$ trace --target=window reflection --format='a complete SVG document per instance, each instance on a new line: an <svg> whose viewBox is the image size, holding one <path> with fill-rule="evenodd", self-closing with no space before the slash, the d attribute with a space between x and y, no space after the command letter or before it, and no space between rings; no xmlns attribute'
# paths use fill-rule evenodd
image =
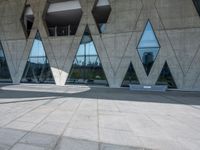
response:
<svg viewBox="0 0 200 150"><path fill-rule="evenodd" d="M3 49L1 42L0 43L0 82L6 82L4 83L12 82L10 74L6 60Z"/></svg>
<svg viewBox="0 0 200 150"><path fill-rule="evenodd" d="M28 37L30 33L34 22L34 18L33 13L31 6L27 4L24 9L23 14L21 19L21 23L22 23L24 29L27 36Z"/></svg>
<svg viewBox="0 0 200 150"><path fill-rule="evenodd" d="M25 70L23 75L22 80L21 82L26 83L54 83L54 79L53 78L48 60L43 46L41 38L39 32L37 32L33 45L31 52L26 65Z"/></svg>
<svg viewBox="0 0 200 150"><path fill-rule="evenodd" d="M193 0L193 2L200 17L200 0Z"/></svg>
<svg viewBox="0 0 200 150"><path fill-rule="evenodd" d="M68 77L67 83L80 84L93 84L104 85L108 85L102 66L93 41L89 30L88 25L86 28L82 39L78 50L74 61L72 67L72 68L69 74L69 79Z"/></svg>
<svg viewBox="0 0 200 150"><path fill-rule="evenodd" d="M168 85L168 88L177 88L176 84L171 73L167 63L165 62L164 66L160 74L160 75L156 84L159 85Z"/></svg>
<svg viewBox="0 0 200 150"><path fill-rule="evenodd" d="M157 55L159 51L160 47L160 46L157 39L151 24L149 20L148 20L147 24L141 38L137 48L142 62L144 66L146 72L148 76L150 72Z"/></svg>
<svg viewBox="0 0 200 150"><path fill-rule="evenodd" d="M122 85L122 87L129 87L129 84L140 84L135 71L133 67L132 63L131 63L128 69L123 82Z"/></svg>
<svg viewBox="0 0 200 150"><path fill-rule="evenodd" d="M111 12L111 8L110 4L108 0L97 0L95 5L92 11L92 13L94 17L96 23L100 33L104 33L106 30L106 23L108 22L108 18L109 18Z"/></svg>

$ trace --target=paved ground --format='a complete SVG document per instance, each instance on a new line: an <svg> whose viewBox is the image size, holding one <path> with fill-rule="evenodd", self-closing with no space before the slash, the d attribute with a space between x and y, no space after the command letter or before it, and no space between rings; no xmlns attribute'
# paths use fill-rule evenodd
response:
<svg viewBox="0 0 200 150"><path fill-rule="evenodd" d="M148 149L171 150L200 150L200 93L170 91L165 93L132 92L127 89L115 89L88 87L79 87L75 86L61 87L57 87L52 85L46 86L31 85L11 86L2 85L0 88L0 150L144 150Z"/></svg>

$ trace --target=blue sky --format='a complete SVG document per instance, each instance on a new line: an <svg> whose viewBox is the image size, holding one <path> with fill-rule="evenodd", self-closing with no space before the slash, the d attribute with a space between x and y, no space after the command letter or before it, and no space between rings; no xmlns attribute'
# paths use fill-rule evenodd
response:
<svg viewBox="0 0 200 150"><path fill-rule="evenodd" d="M139 53L141 58L145 52L152 52L154 55L154 60L159 50L159 46L160 47L155 34L152 27L150 22L148 21L143 34L142 35L140 42L138 46ZM36 56L44 57L44 58L30 58L30 61L36 63L44 63L45 61L45 55L46 56L43 44L41 40L35 39L31 50L30 57L38 57ZM77 52L77 56L85 55L84 54L84 50L86 46L86 55L97 55L96 49L93 41L92 41L85 44L80 44L79 48ZM95 57L94 57L90 59L92 60L90 61L95 61ZM0 50L0 56L2 55ZM81 58L78 59L81 61Z"/></svg>
<svg viewBox="0 0 200 150"><path fill-rule="evenodd" d="M151 47L160 47L155 34L152 27L150 22L148 21L147 25L146 26L143 35L142 33L142 37L138 46L138 48Z"/></svg>
<svg viewBox="0 0 200 150"><path fill-rule="evenodd" d="M144 33L143 33L139 44L138 47L139 54L142 60L142 58L145 52L152 52L154 56L154 61L159 51L160 46L158 42L155 34L152 27L150 22L148 20L148 22L145 28Z"/></svg>
<svg viewBox="0 0 200 150"><path fill-rule="evenodd" d="M44 64L46 60L46 59L45 55L46 56L43 44L41 40L35 39L33 43L33 44L29 58L30 62ZM39 57L41 58L34 58L36 57L40 56Z"/></svg>

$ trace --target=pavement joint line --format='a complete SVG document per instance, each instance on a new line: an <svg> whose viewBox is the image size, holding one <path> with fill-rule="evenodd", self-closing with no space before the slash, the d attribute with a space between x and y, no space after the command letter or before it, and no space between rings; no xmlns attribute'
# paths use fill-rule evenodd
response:
<svg viewBox="0 0 200 150"><path fill-rule="evenodd" d="M188 107L190 107L194 109L200 110L200 109L193 106L189 104L185 103L181 101L176 100L171 97L163 96L164 97L171 100L176 101L174 102L180 103ZM184 124L184 122L179 119L175 118L172 116L171 115L172 118L179 121L179 122ZM188 127L192 128L192 127L188 125L185 125ZM198 132L200 131L198 130L193 128L195 130Z"/></svg>
<svg viewBox="0 0 200 150"><path fill-rule="evenodd" d="M159 123L154 120L147 114L144 115L153 122L160 127L162 127Z"/></svg>
<svg viewBox="0 0 200 150"><path fill-rule="evenodd" d="M187 142L183 144L182 142L188 141L189 143L196 146L200 144L196 143L199 139L200 131L198 130L199 114L198 116L199 109L193 109L192 105L193 106L199 107L200 103L198 101L200 93L196 93L196 95L191 95L187 93L181 94L183 93L161 93L155 94L155 97L149 94L139 93L142 95L136 95L131 93L128 97L123 91L121 91L122 97L118 97L120 93L116 92L117 95L113 95L115 92L108 93L108 96L104 96L100 91L100 95L98 95L97 91L93 91L93 93L89 93L86 98L81 98L79 94L74 96L64 96L60 98L56 98L55 101L51 101L47 98L46 102L31 102L15 104L0 105L2 109L1 113L2 119L5 120L2 124L6 124L8 122L30 110L38 106L39 108L32 112L30 112L30 116L32 113L34 116L34 112L38 113L42 112L42 118L43 122L36 126L36 124L38 121L31 126L31 129L34 127L36 128L27 135L32 139L32 133L36 131L36 133L43 134L41 127L49 127L47 122L49 117L53 116L53 119L56 119L57 113L60 109L66 111L68 107L70 113L65 115L63 117L64 120L66 120L56 136L53 144L51 144L51 150L61 148L62 144L65 144L65 139L67 140L74 139L76 144L82 141L89 141L95 143L98 150L108 147L103 145L108 145L110 144L114 146L124 146L132 148L136 144L124 145L118 145L120 141L116 143L114 142L103 142L104 136L101 136L103 132L99 126L101 126L101 117L108 117L104 115L114 117L118 116L123 118L116 121L120 123L129 119L124 117L128 116L133 117L133 120L130 120L130 127L133 127L129 129L133 131L135 138L140 137L139 140L136 139L141 147L135 147L135 149L142 150L147 148L142 148L145 146L149 147L148 143L152 141L149 139L154 138L160 140L162 141L152 140L153 144L157 146L165 147L164 143L168 144L172 143L172 146L177 146L174 144L179 137L180 141L177 145L182 145L187 144ZM89 137L83 138L79 135L73 137L73 131L65 136L66 131L70 130L70 128L76 127L76 123L72 122L75 120L79 120L79 115L83 115L84 111L86 111L86 116L91 115L96 117L92 119L95 123L90 126L96 128L93 131L96 134L96 130L98 132L97 136L95 135L95 140L98 136L98 140L102 137L102 142L99 140L97 142ZM157 131L158 129L162 125L159 119L160 117L162 122L162 120L166 121L166 125L170 125L171 121L173 122L172 126L168 126L160 128L161 131L166 131L169 136L165 136L161 137L157 137L156 133L152 132L148 133L149 132L142 134L134 133L134 126L135 122L148 123L153 127L148 129ZM20 141L21 142L16 143L17 145L21 143L25 144L30 144L28 142L23 142L27 136ZM47 148L43 146L38 144L39 143L29 142L34 146L39 146L45 148ZM17 136L17 140L26 134L26 132L20 132L21 137ZM56 108L55 116L49 112ZM123 125L119 125L119 129L128 129ZM64 137L59 139L60 134L64 132ZM48 132L47 133L51 134L55 131L53 129ZM61 103L65 100L66 101L63 108ZM27 118L28 119L21 119L29 122L33 122ZM120 108L121 112L116 111L118 110L115 105ZM152 109L156 109L160 107L162 108L151 112ZM155 121L159 126L158 127L156 123L155 129L153 124ZM44 106L44 110L42 109L43 107L39 107L40 103ZM8 132L12 131L12 126L10 129L8 126ZM45 119L43 118L49 114L50 116ZM184 109L189 111L182 113ZM171 137L172 137L171 141L166 141ZM139 103L139 105L134 107L132 106ZM147 111L143 111L141 110L147 108ZM65 126L68 124L70 125L65 129ZM144 120L137 120L138 117ZM192 129L193 126L198 132ZM108 102L105 110L104 106ZM113 130L118 130L118 126ZM168 134L168 129L172 130ZM7 115L4 119L4 115L8 114L8 118ZM143 142L142 137L146 138ZM9 148L13 145L8 144ZM146 105L143 108L143 102ZM178 125L179 128L176 128L175 125ZM113 136L109 138L115 138L114 134ZM72 117L73 112L76 114ZM101 101L106 102L101 104ZM123 104L123 101L128 102ZM87 110L86 109L89 109L89 115ZM86 132L81 132L82 135ZM35 130L39 128L37 127L41 128L39 130ZM105 99L101 99L101 95L103 98ZM69 104L72 104L72 108ZM140 109L134 109L138 107ZM64 117L67 115L67 119ZM44 125L45 122L48 125ZM82 127L79 124L78 127ZM95 127L98 125L98 129ZM147 143L146 140L150 140ZM172 105L172 110L170 109ZM97 124L96 126L96 121L97 119ZM112 123L111 126L106 127L112 127ZM91 129L86 127L86 129ZM143 129L139 127L138 129ZM167 140L163 142L162 140ZM17 146L15 144L14 148ZM155 116L158 115L158 118ZM126 123L129 125L129 122ZM61 106L57 105L61 104ZM78 106L79 104L79 108L77 108ZM3 109L4 107L5 105L5 109ZM60 120L58 117L58 121ZM71 117L71 121L69 120ZM20 131L24 131L23 129ZM111 120L107 121L110 122ZM141 98L144 97L144 99ZM97 116L96 113L94 113L97 112ZM191 113L186 112L192 112ZM29 129L27 131L31 130ZM97 110L96 108L97 105ZM21 124L24 125L26 124ZM68 99L68 103L67 102Z"/></svg>
<svg viewBox="0 0 200 150"><path fill-rule="evenodd" d="M46 102L43 103L38 105L30 110L25 112L14 119L10 121L4 125L0 127L0 130L2 128L6 128L6 126L20 118L26 115L26 114L31 112L35 110L45 104Z"/></svg>
<svg viewBox="0 0 200 150"><path fill-rule="evenodd" d="M69 120L69 121L65 126L62 132L59 136L55 145L52 149L52 150L56 150L57 147L61 141L61 140L63 136L71 121L75 115L80 106L83 101L84 100L81 100L73 112Z"/></svg>
<svg viewBox="0 0 200 150"><path fill-rule="evenodd" d="M113 106L117 106L115 107L119 110L115 112L119 112L120 114L121 111L116 101L111 102L115 105Z"/></svg>
<svg viewBox="0 0 200 150"><path fill-rule="evenodd" d="M200 110L200 108L198 108L190 104L184 103L183 101L175 100L174 98L162 95L164 96L162 97L164 97L177 103L179 103L186 106L190 107L194 109Z"/></svg>
<svg viewBox="0 0 200 150"><path fill-rule="evenodd" d="M99 99L97 96L97 119L98 125L97 123L98 132L97 130L98 134L98 150L102 149L101 148L100 139L100 125L99 114L100 116L99 111Z"/></svg>
<svg viewBox="0 0 200 150"><path fill-rule="evenodd" d="M59 107L61 105L66 102L68 102L64 100L64 101L56 106L56 108L51 111L39 122L29 131L24 134L18 141L11 146L8 150L11 150L18 142L19 144L21 140L27 135L33 131L33 128L34 130L37 126L38 128L38 125L44 121L48 116L49 118L49 115L56 111ZM52 101L58 100L59 99L56 99ZM40 106L42 106L41 104Z"/></svg>
<svg viewBox="0 0 200 150"><path fill-rule="evenodd" d="M37 101L41 101L45 100L43 101L47 100L44 98L43 99L39 99L27 100L16 101L6 102L0 102L0 106L2 104L9 104L20 103L24 103L28 102L26 103L31 102ZM48 96L48 99L52 100L53 99L57 99L58 98L58 99L62 97L54 97L50 98Z"/></svg>

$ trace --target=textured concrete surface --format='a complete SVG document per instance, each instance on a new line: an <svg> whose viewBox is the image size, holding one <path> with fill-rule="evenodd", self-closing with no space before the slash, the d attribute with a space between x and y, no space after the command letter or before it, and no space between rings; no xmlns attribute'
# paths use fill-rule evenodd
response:
<svg viewBox="0 0 200 150"><path fill-rule="evenodd" d="M151 85L156 83L163 66L166 60L168 64L175 81L179 89L200 90L200 40L200 19L192 1L193 0L110 0L111 12L105 29L105 33L99 34L92 12L96 0L80 0L80 2L83 14L77 32L75 36L52 37L48 37L43 16L47 4L47 0L0 0L0 37L11 74L14 83L20 83L20 82L36 32L39 31L42 38L46 53L48 57L54 78L57 85L64 85L66 81L81 39L87 24L89 26L91 33L105 72L110 87L120 87L131 61L141 84L147 84ZM156 59L149 76L147 76L140 59L136 48L145 26L148 19L150 20L154 29L161 47L160 51ZM30 4L34 15L35 20L29 37L26 39L20 19L24 10L25 4Z"/></svg>
<svg viewBox="0 0 200 150"><path fill-rule="evenodd" d="M145 150L149 149L164 150L199 150L200 144L200 131L199 127L200 123L200 93L190 92L169 91L165 93L153 92L134 92L127 89L113 89L100 87L72 86L60 87L51 85L47 86L39 85L0 85L0 150Z"/></svg>

